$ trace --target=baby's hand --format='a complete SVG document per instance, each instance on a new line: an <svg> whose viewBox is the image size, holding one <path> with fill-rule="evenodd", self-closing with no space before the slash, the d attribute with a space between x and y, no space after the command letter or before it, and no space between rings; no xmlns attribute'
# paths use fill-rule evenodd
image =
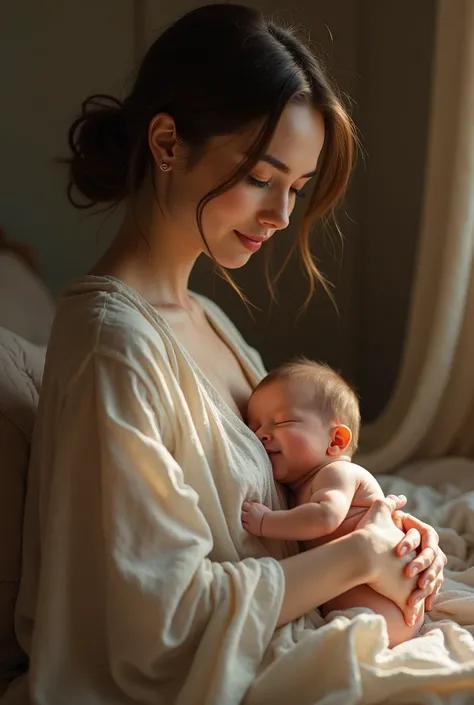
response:
<svg viewBox="0 0 474 705"><path fill-rule="evenodd" d="M245 502L242 507L241 519L244 528L250 533L257 536L263 536L262 528L265 515L273 511L264 505L257 502Z"/></svg>

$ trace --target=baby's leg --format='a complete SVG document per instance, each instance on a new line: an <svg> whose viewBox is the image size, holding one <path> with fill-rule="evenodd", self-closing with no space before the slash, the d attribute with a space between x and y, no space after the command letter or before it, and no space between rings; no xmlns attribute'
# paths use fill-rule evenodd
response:
<svg viewBox="0 0 474 705"><path fill-rule="evenodd" d="M330 612L334 610L341 610L353 607L366 607L383 616L386 620L389 639L389 646L393 647L416 636L423 621L424 613L423 611L414 626L408 626L405 621L403 614L396 604L387 598L378 593L368 586L364 585L353 588L322 606L321 611L324 617Z"/></svg>

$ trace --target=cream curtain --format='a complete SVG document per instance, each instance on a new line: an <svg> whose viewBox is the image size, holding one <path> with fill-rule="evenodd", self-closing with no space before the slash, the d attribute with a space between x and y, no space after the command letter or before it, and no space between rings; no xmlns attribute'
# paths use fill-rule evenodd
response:
<svg viewBox="0 0 474 705"><path fill-rule="evenodd" d="M413 459L451 455L474 457L474 109L474 0L438 0L431 112L422 225L410 316L404 353L396 388L385 410L375 422L364 427L361 436L361 451L356 460L377 473L390 471Z"/></svg>

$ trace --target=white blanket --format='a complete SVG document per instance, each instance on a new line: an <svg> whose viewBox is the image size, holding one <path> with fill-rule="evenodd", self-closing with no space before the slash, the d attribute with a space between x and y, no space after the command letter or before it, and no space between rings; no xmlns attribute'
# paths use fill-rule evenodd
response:
<svg viewBox="0 0 474 705"><path fill-rule="evenodd" d="M245 533L239 520L242 501L254 498L276 508L281 505L272 482L271 467L261 444L220 398L152 307L114 279L90 277L75 282L61 299L49 346L30 466L24 530L24 562L17 608L17 634L32 663L29 676L15 682L4 698L6 705L237 705L349 705L357 703L466 705L474 700L474 597L473 538L474 496L439 484L442 476L469 482L473 466L451 461L411 472L418 480L435 482L436 490L409 487L403 479L382 478L385 489L407 493L411 509L439 527L452 567L444 592L422 636L390 651L383 617L364 613L351 620L343 616L326 625L317 612L275 631L275 626L284 592L284 577L278 560L291 548L280 542L266 542ZM257 358L218 308L203 300L210 321L237 354L252 381L264 374Z"/></svg>
<svg viewBox="0 0 474 705"><path fill-rule="evenodd" d="M442 591L432 612L427 615L420 637L398 647L390 652L384 652L381 642L368 633L367 625L361 625L361 629L366 631L366 639L372 643L370 659L365 668L384 671L384 685L379 694L367 692L361 702L408 703L441 703L461 705L474 702L474 500L474 461L455 458L414 463L398 472L396 476L381 476L377 478L386 493L405 494L409 500L406 509L435 527L440 535L441 546L449 558ZM424 692L425 688L439 688L438 695ZM357 655L353 652L353 661L357 661ZM400 671L396 676L397 666ZM391 671L390 678L385 678ZM452 690L449 681L453 683Z"/></svg>
<svg viewBox="0 0 474 705"><path fill-rule="evenodd" d="M442 547L449 559L445 582L435 608L430 615L432 620L454 619L474 635L474 461L454 458L447 458L442 460L428 461L408 466L394 476L382 476L378 478L384 490L388 492L405 494L409 499L407 510L433 525L439 533ZM437 625L446 634L453 625ZM428 624L425 631L433 630L433 625Z"/></svg>

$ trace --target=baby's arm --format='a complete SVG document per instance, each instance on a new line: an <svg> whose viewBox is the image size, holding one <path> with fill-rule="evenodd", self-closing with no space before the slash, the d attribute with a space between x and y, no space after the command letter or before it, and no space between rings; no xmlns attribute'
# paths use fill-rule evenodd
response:
<svg viewBox="0 0 474 705"><path fill-rule="evenodd" d="M355 479L348 462L340 461L321 469L317 474L312 483L312 494L309 502L289 510L283 510L273 511L261 504L255 502L245 503L242 509L242 521L244 528L252 534L286 540L304 541L318 538L334 532L347 516L356 488Z"/></svg>

